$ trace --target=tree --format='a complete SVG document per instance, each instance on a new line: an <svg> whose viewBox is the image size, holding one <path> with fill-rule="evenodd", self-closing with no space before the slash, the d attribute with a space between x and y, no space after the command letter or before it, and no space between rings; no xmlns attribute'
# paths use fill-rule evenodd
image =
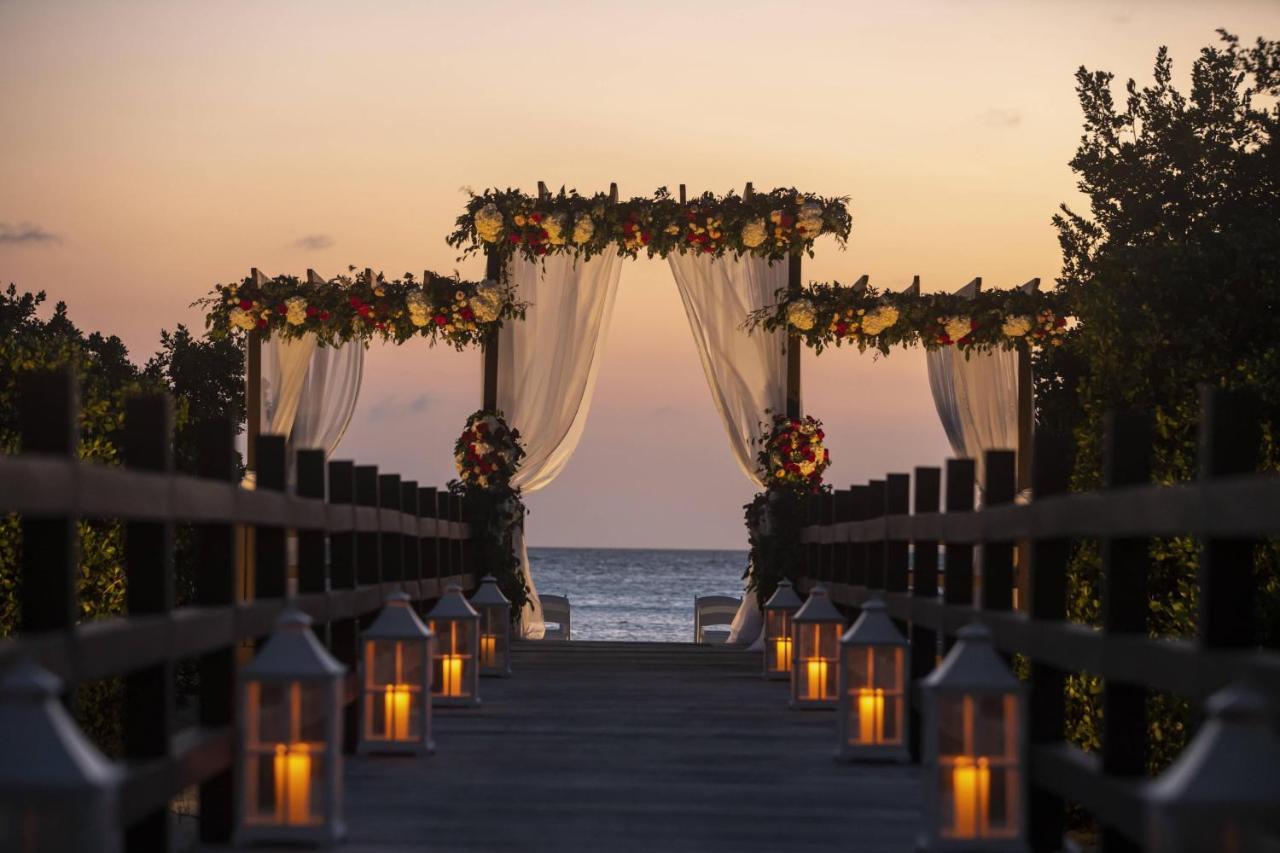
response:
<svg viewBox="0 0 1280 853"><path fill-rule="evenodd" d="M1172 85L1173 65L1166 48L1157 53L1152 86L1127 82L1123 108L1113 99L1111 73L1079 70L1076 77L1085 130L1071 165L1090 204L1087 216L1064 205L1054 220L1063 252L1062 286L1070 296L1079 323L1064 347L1041 354L1037 361L1040 426L1073 431L1076 438L1075 488L1091 488L1100 483L1102 416L1108 410L1140 410L1155 413L1154 480L1163 483L1194 478L1199 383L1249 389L1263 400L1263 466L1280 469L1274 428L1280 421L1280 159L1275 132L1280 121L1280 42L1260 40L1244 49L1235 36L1219 30L1220 44L1204 48L1193 64L1189 97ZM1195 632L1195 546L1190 539L1158 541L1153 548L1151 632L1160 636L1186 636ZM1076 557L1072 570L1071 618L1096 623L1100 611L1097 550L1085 547ZM1264 554L1258 576L1265 644L1280 642L1280 563L1273 548ZM1152 710L1154 740L1166 746L1153 757L1152 770L1164 764L1180 747L1185 706L1160 696ZM1082 677L1071 682L1075 740L1087 747L1096 746L1099 724L1094 681Z"/></svg>

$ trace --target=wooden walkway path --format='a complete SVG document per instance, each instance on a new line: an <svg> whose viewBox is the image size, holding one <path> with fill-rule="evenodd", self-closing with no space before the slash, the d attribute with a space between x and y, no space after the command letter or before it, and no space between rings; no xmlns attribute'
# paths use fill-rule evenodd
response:
<svg viewBox="0 0 1280 853"><path fill-rule="evenodd" d="M831 850L906 853L914 849L921 800L916 768L849 766L833 762L835 713L789 711L786 683L761 680L757 655L708 645L597 642L519 644L514 656L515 678L482 680L482 709L437 711L437 755L424 759L352 756L347 761L348 853L389 853L393 851L756 851Z"/></svg>

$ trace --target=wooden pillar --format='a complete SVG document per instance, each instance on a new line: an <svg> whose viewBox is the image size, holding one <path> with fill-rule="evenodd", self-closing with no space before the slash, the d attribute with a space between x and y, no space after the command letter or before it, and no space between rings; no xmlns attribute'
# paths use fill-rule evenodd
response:
<svg viewBox="0 0 1280 853"><path fill-rule="evenodd" d="M938 567L939 545L938 540L914 540L912 544L913 563L911 592L913 597L936 602L939 576ZM937 664L937 631L913 622L909 631L911 672L910 677L913 683L927 676ZM913 511L917 515L939 513L941 501L941 469L934 467L916 467L915 472L915 487ZM914 700L910 704L911 725L909 729L911 754L914 761L920 760L922 716L920 706Z"/></svg>
<svg viewBox="0 0 1280 853"><path fill-rule="evenodd" d="M357 586L356 534L352 532L333 533L329 538L330 556L330 588L336 590L350 590ZM330 649L336 658L354 673L359 662L358 623L355 618L344 618L331 623L329 634ZM329 491L328 503L341 506L352 506L355 502L355 465L349 461L329 461L328 466ZM359 731L359 705L354 702L344 706L343 749L346 754L353 754L357 748Z"/></svg>
<svg viewBox="0 0 1280 853"><path fill-rule="evenodd" d="M286 545L286 531L284 527L273 525L257 525L254 531L254 554L251 590L253 599L284 599L288 593ZM267 491L284 492L286 488L286 464L285 437L280 435L260 435L254 444L259 465L256 488Z"/></svg>
<svg viewBox="0 0 1280 853"><path fill-rule="evenodd" d="M497 395L499 359L499 332L494 330L487 334L482 347L484 356L483 367L483 383L482 408L489 411L498 411ZM486 249L486 280L499 281L503 274L501 256L494 249Z"/></svg>
<svg viewBox="0 0 1280 853"><path fill-rule="evenodd" d="M298 594L321 593L325 591L326 545L324 531L319 529L299 529L297 531ZM326 497L325 460L323 451L318 449L296 450L297 496L323 501ZM325 626L317 625L317 633L323 633Z"/></svg>
<svg viewBox="0 0 1280 853"><path fill-rule="evenodd" d="M791 418L800 418L802 414L801 393L801 340L798 332L789 327L787 343L787 364L786 415ZM790 254L788 262L788 298L795 298L801 293L802 277L801 254Z"/></svg>
<svg viewBox="0 0 1280 853"><path fill-rule="evenodd" d="M256 471L256 439L261 433L261 350L262 336L260 331L253 329L246 334L246 400L246 467L252 471ZM251 268L251 277L255 283L262 285L267 279L258 268Z"/></svg>
<svg viewBox="0 0 1280 853"><path fill-rule="evenodd" d="M1014 542L986 542L982 544L982 582L980 594L980 607L984 610L1007 611L1013 609L1013 566ZM1016 458L1014 452L1005 450L987 450L984 454L984 507L994 507L1012 503L1015 495L1016 477Z"/></svg>
<svg viewBox="0 0 1280 853"><path fill-rule="evenodd" d="M955 542L945 541L943 599L945 604L972 607L974 603L974 547L972 543ZM976 467L973 458L947 459L944 500L946 513L973 512L975 504L975 489ZM944 651L948 651L955 641L953 636L944 633Z"/></svg>
<svg viewBox="0 0 1280 853"><path fill-rule="evenodd" d="M1017 411L1016 484L1018 493L1022 493L1032 488L1033 473L1032 467L1034 436L1034 386L1030 348L1025 341L1015 349L1017 361ZM1027 610L1031 584L1029 573L1030 559L1030 542L1019 541L1016 551L1016 575L1017 609ZM1032 278L1018 288L1028 294L1039 293L1040 278Z"/></svg>

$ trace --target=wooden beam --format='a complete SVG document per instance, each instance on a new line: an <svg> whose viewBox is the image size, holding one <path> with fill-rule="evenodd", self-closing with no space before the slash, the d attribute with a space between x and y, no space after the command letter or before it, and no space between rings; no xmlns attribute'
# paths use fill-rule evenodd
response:
<svg viewBox="0 0 1280 853"><path fill-rule="evenodd" d="M246 460L246 468L251 471L256 470L256 439L261 433L261 333L256 328L246 334ZM266 277L256 268L251 268L251 277L255 283L260 285L266 282Z"/></svg>
<svg viewBox="0 0 1280 853"><path fill-rule="evenodd" d="M491 411L498 411L499 332L492 331L487 334L482 346L484 356L482 379L482 408ZM495 251L486 249L486 280L497 281L502 279L503 273L501 256Z"/></svg>
<svg viewBox="0 0 1280 853"><path fill-rule="evenodd" d="M686 192L686 185L682 183L679 186L679 200L682 205L687 203Z"/></svg>
<svg viewBox="0 0 1280 853"><path fill-rule="evenodd" d="M787 353L786 415L791 418L800 418L802 414L801 389L801 356L802 344L798 332L793 329L788 332ZM800 254L794 253L788 257L788 298L795 298L800 295L802 287L802 260ZM748 194L751 188L749 183L747 188Z"/></svg>
<svg viewBox="0 0 1280 853"><path fill-rule="evenodd" d="M540 200L545 200L550 194L544 181L537 181L537 192Z"/></svg>
<svg viewBox="0 0 1280 853"><path fill-rule="evenodd" d="M856 293L864 293L869 284L869 275L863 274L851 285L851 289Z"/></svg>
<svg viewBox="0 0 1280 853"><path fill-rule="evenodd" d="M919 296L921 285L919 275L914 275L911 283L903 292L904 294L914 296Z"/></svg>
<svg viewBox="0 0 1280 853"><path fill-rule="evenodd" d="M618 192L618 187L615 181L610 184L609 198L610 197L610 203L617 204L619 199Z"/></svg>
<svg viewBox="0 0 1280 853"><path fill-rule="evenodd" d="M752 182L746 182L743 195L744 200L748 200L752 198L754 194L753 186Z"/></svg>

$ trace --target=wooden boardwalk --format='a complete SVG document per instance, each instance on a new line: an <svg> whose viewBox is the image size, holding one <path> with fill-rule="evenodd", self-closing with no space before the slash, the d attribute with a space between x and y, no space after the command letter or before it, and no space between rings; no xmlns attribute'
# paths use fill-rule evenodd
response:
<svg viewBox="0 0 1280 853"><path fill-rule="evenodd" d="M913 849L919 814L918 770L908 767L843 766L833 762L835 713L789 711L786 684L761 680L758 655L711 646L647 643L574 643L521 644L514 655L515 678L482 680L482 709L441 711L436 717L437 754L431 758L351 757L347 766L348 851L455 850L478 851L723 851L858 850L904 853Z"/></svg>

